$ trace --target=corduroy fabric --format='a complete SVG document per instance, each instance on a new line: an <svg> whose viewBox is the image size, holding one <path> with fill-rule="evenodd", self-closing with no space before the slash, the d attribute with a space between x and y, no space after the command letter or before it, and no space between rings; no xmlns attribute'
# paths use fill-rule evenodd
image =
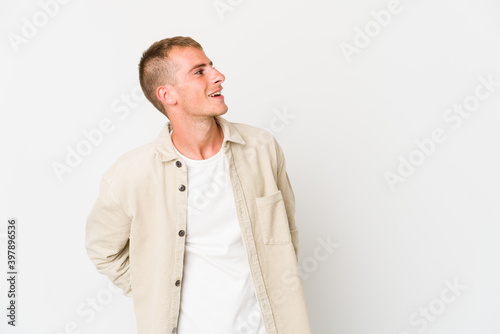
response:
<svg viewBox="0 0 500 334"><path fill-rule="evenodd" d="M128 296L133 298L135 313L139 334L159 334L176 333L182 287L185 238L181 230L188 234L186 226L187 210L187 191L181 191L183 184L187 189L187 170L185 165L176 163L181 158L176 154L170 135L171 123L167 122L156 140L123 154L103 175L97 199L86 221L86 250L97 271L105 275ZM295 222L295 197L287 174L283 151L274 136L268 131L249 125L231 122L220 116L214 119L221 125L224 136L225 153L229 162L229 175L233 189L235 203L251 273L267 334L310 334L311 330L298 268L298 228Z"/></svg>

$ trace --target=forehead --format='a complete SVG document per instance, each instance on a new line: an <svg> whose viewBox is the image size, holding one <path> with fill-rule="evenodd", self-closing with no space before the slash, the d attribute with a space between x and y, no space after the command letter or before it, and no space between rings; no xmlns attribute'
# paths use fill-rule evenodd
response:
<svg viewBox="0 0 500 334"><path fill-rule="evenodd" d="M197 48L191 47L173 47L169 54L170 59L177 64L177 69L185 73L194 66L205 63L208 65L210 61L203 51Z"/></svg>

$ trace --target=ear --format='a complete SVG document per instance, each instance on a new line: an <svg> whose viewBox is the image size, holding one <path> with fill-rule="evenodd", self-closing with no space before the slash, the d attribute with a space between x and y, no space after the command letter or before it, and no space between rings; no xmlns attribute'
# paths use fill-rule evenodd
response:
<svg viewBox="0 0 500 334"><path fill-rule="evenodd" d="M161 86L158 86L156 90L156 95L159 100L164 104L169 105L175 105L177 102L175 96L173 87L169 85L165 85Z"/></svg>

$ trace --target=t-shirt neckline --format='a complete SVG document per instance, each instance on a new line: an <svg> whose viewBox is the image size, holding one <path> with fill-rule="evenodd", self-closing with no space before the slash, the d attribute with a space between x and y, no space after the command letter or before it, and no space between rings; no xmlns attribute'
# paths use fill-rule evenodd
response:
<svg viewBox="0 0 500 334"><path fill-rule="evenodd" d="M209 158L201 160L197 160L189 158L180 153L172 142L175 151L186 164L187 165L191 167L204 167L212 164L217 162L223 157L225 148L225 143L226 141L224 137L222 145L218 152L216 154ZM172 135L173 129L170 132L170 136Z"/></svg>

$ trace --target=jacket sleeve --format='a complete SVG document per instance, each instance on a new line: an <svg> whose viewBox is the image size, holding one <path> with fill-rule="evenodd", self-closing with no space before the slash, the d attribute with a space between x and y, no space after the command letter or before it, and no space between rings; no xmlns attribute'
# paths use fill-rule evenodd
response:
<svg viewBox="0 0 500 334"><path fill-rule="evenodd" d="M275 145L277 153L277 162L278 166L277 177L277 185L282 194L285 204L289 225L291 235L291 239L295 252L297 260L298 261L299 240L298 229L295 223L295 199L294 194L286 169L286 163L283 151L281 147L275 138L274 139Z"/></svg>
<svg viewBox="0 0 500 334"><path fill-rule="evenodd" d="M112 184L103 177L101 181L98 197L86 221L86 228L85 245L87 253L92 263L95 265L98 272L105 275L118 287L124 290L125 296L132 296L130 277L129 250L129 241L131 220L125 212L123 208L112 194Z"/></svg>

